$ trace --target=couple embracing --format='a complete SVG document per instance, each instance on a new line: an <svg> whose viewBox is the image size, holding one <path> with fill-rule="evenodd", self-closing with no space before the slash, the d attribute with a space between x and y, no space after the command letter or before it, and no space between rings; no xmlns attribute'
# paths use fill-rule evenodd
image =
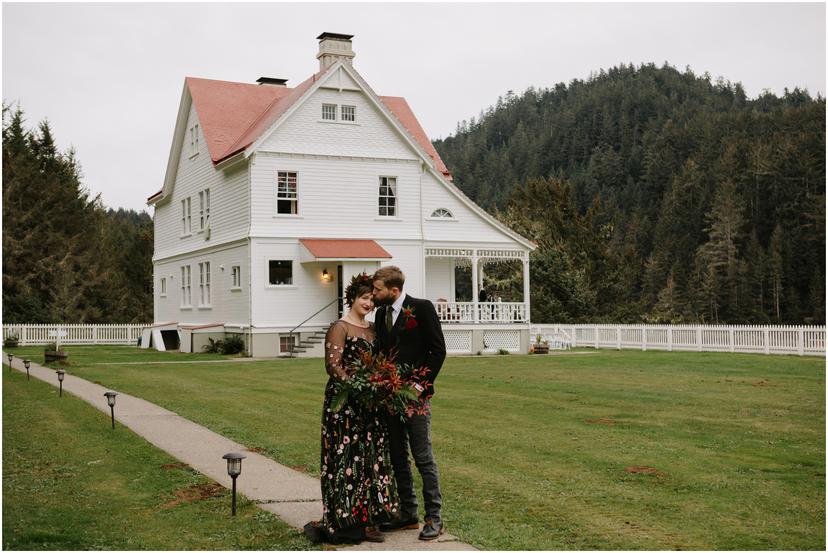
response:
<svg viewBox="0 0 828 553"><path fill-rule="evenodd" d="M434 306L430 301L409 296L404 290L405 276L397 266L386 266L371 274L356 275L345 290L346 314L330 326L325 339L325 366L330 377L326 386L322 420L321 457L322 519L305 525L305 534L314 542L347 543L384 541L383 532L419 528L418 507L409 457L410 450L422 479L425 516L419 539L433 540L443 533L439 479L431 444L429 400L434 392L433 384L446 355L444 337ZM410 389L419 397L401 414L376 405L370 406L337 393L373 355L395 362L401 367L414 367L421 378ZM377 310L374 325L364 319L376 306Z"/></svg>

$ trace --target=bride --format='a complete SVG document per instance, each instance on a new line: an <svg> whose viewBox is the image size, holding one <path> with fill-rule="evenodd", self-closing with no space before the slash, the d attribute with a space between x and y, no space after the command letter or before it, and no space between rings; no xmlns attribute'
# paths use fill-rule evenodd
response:
<svg viewBox="0 0 828 553"><path fill-rule="evenodd" d="M375 307L372 298L373 281L371 276L363 273L354 277L345 291L345 301L350 310L343 317L332 324L327 333L325 343L325 366L330 377L325 389L321 436L321 484L323 507L323 519L305 524L304 532L313 542L356 543L362 541L383 542L385 537L375 527L395 516L400 505L393 478L386 424L382 413L368 410L349 401L336 412L331 407L336 379L349 379L349 368L361 352L375 348L374 326L364 318Z"/></svg>

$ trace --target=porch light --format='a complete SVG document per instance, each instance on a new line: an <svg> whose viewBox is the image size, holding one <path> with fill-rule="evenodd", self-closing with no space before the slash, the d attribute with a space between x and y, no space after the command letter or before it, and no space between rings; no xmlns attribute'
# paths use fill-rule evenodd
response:
<svg viewBox="0 0 828 553"><path fill-rule="evenodd" d="M322 280L326 282L330 281L330 275L327 270L328 269L323 269L322 274Z"/></svg>
<svg viewBox="0 0 828 553"><path fill-rule="evenodd" d="M103 394L107 397L107 404L110 406L111 412L112 429L115 430L114 408L116 401L115 397L119 394L109 391Z"/></svg>
<svg viewBox="0 0 828 553"><path fill-rule="evenodd" d="M23 361L25 369L26 369L27 373L27 381L30 380L29 370L30 366L30 360L28 359L24 359Z"/></svg>
<svg viewBox="0 0 828 553"><path fill-rule="evenodd" d="M56 371L58 377L60 389L59 397L62 397L62 383L64 379L65 375L65 371L61 369L60 369Z"/></svg>
<svg viewBox="0 0 828 553"><path fill-rule="evenodd" d="M241 471L242 459L247 457L239 453L235 453L231 452L224 455L223 458L227 460L227 470L232 479L232 515L236 516L236 478L240 475Z"/></svg>

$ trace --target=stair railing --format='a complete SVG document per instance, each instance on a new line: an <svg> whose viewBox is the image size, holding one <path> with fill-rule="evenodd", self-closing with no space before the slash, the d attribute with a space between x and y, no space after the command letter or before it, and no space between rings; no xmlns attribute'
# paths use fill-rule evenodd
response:
<svg viewBox="0 0 828 553"><path fill-rule="evenodd" d="M289 357L292 358L294 357L294 345L295 345L293 337L295 331L302 326L307 322L320 313L326 309L334 303L342 300L342 297L338 297L333 300L308 317L289 331L289 341L288 343Z"/></svg>

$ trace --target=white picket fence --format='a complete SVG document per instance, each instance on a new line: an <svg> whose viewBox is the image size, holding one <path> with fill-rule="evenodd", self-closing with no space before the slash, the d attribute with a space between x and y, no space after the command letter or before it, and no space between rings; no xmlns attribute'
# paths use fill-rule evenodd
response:
<svg viewBox="0 0 828 553"><path fill-rule="evenodd" d="M32 345L41 345L56 341L59 332L61 345L78 345L111 344L135 345L141 334L142 329L151 326L152 322L148 324L19 324L3 325L3 339L16 335L21 346Z"/></svg>
<svg viewBox="0 0 828 553"><path fill-rule="evenodd" d="M761 326L739 325L610 325L588 324L573 325L561 324L541 324L531 326L531 339L535 340L538 334L551 341L552 336L559 341L562 336L573 347L682 351L735 352L825 356L825 326Z"/></svg>

